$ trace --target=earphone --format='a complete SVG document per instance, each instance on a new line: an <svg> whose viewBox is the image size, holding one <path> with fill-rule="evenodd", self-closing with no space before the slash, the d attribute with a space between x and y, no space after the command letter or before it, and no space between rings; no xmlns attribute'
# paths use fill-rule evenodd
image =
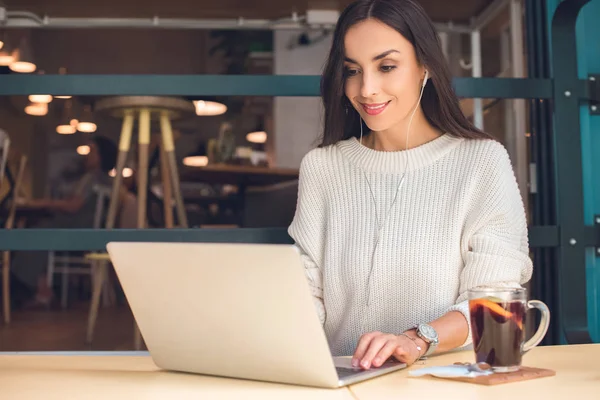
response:
<svg viewBox="0 0 600 400"><path fill-rule="evenodd" d="M377 234L374 247L371 258L371 265L368 276L366 289L367 293L367 308L370 304L370 283L374 265L374 258L380 239L382 229L387 221L392 209L395 204L398 194L404 182L406 173L408 168L408 156L407 154L405 164L404 171L396 189L393 200L387 212L383 221L380 221L377 209L377 203L371 185L365 172L363 170L363 174L368 185L378 224ZM418 100L411 114L408 125L406 134L405 151L408 151L408 141L410 133L410 129L414 115L421 101L427 81L428 81L429 75L427 70L425 70L425 74L421 88ZM361 146L362 144L363 129L362 122L362 118L359 116L360 130L361 128L360 141Z"/></svg>

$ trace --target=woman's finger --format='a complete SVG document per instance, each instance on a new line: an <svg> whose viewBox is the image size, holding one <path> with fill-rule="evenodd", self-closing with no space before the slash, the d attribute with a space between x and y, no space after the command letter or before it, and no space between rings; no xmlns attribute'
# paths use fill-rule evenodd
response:
<svg viewBox="0 0 600 400"><path fill-rule="evenodd" d="M388 360L388 359L395 351L398 346L398 341L394 339L389 339L386 343L380 350L374 358L372 364L374 367L379 367Z"/></svg>
<svg viewBox="0 0 600 400"><path fill-rule="evenodd" d="M381 335L372 339L367 350L362 358L360 362L360 366L365 369L369 369L371 366L374 358L390 339L390 335Z"/></svg>
<svg viewBox="0 0 600 400"><path fill-rule="evenodd" d="M351 362L353 367L358 367L360 362L364 356L368 348L370 343L380 333L376 332L371 332L361 336Z"/></svg>

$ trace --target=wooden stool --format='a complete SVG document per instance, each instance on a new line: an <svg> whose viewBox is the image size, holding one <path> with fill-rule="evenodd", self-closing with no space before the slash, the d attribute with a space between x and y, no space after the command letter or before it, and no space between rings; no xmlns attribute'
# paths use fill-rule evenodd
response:
<svg viewBox="0 0 600 400"><path fill-rule="evenodd" d="M153 96L122 96L103 99L96 103L95 110L123 120L120 137L116 171L106 223L106 229L114 229L117 212L122 181L122 172L126 163L131 144L133 130L134 118L139 116L139 132L138 136L139 150L138 157L137 202L137 225L139 229L146 228L146 214L148 179L150 137L152 116L160 123L161 133L161 179L163 184L165 219L166 228L173 228L171 197L175 198L179 227L187 228L188 224L180 188L179 175L174 150L174 144L171 121L180 118L195 115L195 108L192 102L177 98ZM87 337L88 344L92 341L94 327L99 305L99 301L108 263L106 259L97 259L97 270L94 274L95 280L93 291ZM137 323L134 327L134 345L136 349L141 349L141 337Z"/></svg>

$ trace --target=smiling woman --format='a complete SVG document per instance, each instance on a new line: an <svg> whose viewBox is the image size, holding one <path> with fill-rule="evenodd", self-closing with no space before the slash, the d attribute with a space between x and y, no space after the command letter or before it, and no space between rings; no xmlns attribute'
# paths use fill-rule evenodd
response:
<svg viewBox="0 0 600 400"><path fill-rule="evenodd" d="M333 144L341 140L360 136L361 117L370 131L383 132L378 138L387 142L391 137L403 144L410 113L416 108L426 72L429 79L423 90L421 105L415 112L415 124L422 124L419 120L425 119L434 130L465 138L489 138L489 135L477 129L462 113L451 83L451 76L433 25L422 8L401 0L357 1L344 10L337 25L328 61L324 70L321 86L322 96L325 108L325 122L322 146ZM434 132L429 132L425 139L434 137Z"/></svg>
<svg viewBox="0 0 600 400"><path fill-rule="evenodd" d="M530 279L533 267L528 255L527 229L524 209L509 157L504 147L473 126L461 112L451 84L451 78L433 25L419 4L412 0L357 0L340 15L322 81L322 96L325 108L325 120L322 144L304 157L301 165L297 210L289 231L302 256L318 312L334 355L351 355L353 364L367 369L379 366L391 356L410 364L422 357L470 345L471 339L467 294L469 289L482 286L518 287Z"/></svg>

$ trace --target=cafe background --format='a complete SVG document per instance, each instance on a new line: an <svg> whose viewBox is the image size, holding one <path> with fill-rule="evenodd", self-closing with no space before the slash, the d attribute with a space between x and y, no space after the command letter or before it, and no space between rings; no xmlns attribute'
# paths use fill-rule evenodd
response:
<svg viewBox="0 0 600 400"><path fill-rule="evenodd" d="M285 230L293 216L296 205L298 167L303 156L318 143L322 111L313 78L320 73L331 42L331 30L346 0L225 0L218 2L184 0L135 2L131 0L79 1L0 0L0 145L0 156L7 160L0 189L0 216L4 230L32 229L47 211L26 206L28 199L65 196L79 172L89 138L98 134L118 143L128 125L125 110L135 101L136 111L130 121L131 143L121 176L132 200L127 208L120 206L115 228L139 228L139 188L147 175L144 208L148 229L185 228L209 234L214 230L271 229ZM530 296L544 300L553 312L553 326L544 343L565 343L568 319L559 310L579 305L587 317L587 332L591 341L600 341L600 273L596 264L595 214L600 214L600 194L594 181L600 167L591 155L598 147L597 90L593 73L600 73L600 60L592 39L600 34L593 22L600 14L599 1L592 1L583 8L577 27L577 82L572 97L582 98L577 129L570 133L581 143L579 153L556 153L557 135L563 116L555 116L549 104L559 104L550 79L556 65L551 32L552 17L560 1L476 0L424 0L420 1L435 22L466 115L508 147L531 225L547 229L532 229L532 254L536 267ZM0 350L121 350L134 348L132 316L111 268L101 287L100 305L91 305L96 265L90 251L48 251L47 277L56 300L49 309L29 309L21 303L22 290L11 271L3 292L3 321L0 327ZM197 93L213 90L212 94L165 95L159 91L144 98L119 97L119 81L126 87L128 75L155 77L168 85L168 78L220 75ZM6 78L43 75L115 77L114 84L106 89L87 80L93 90L72 94L22 93ZM587 238L576 244L559 233L561 222L579 208L582 217L578 226ZM582 165L567 180L582 182L581 190L568 205L561 201L568 183L558 171L569 162ZM105 229L110 200L110 186L98 189L98 217L92 229ZM138 139L145 125L149 131L148 171L140 164ZM175 174L171 177L165 148L161 145L165 131L173 132ZM519 82L484 81L477 78L536 78L529 95ZM140 111L151 108L153 119L146 125ZM580 251L570 260L561 245ZM253 81L227 81L227 77L256 77ZM3 266L18 252L5 250ZM168 111L168 130L160 119L161 111ZM560 278L571 275L580 280L564 283ZM259 80L270 77L295 78L299 80Z"/></svg>

